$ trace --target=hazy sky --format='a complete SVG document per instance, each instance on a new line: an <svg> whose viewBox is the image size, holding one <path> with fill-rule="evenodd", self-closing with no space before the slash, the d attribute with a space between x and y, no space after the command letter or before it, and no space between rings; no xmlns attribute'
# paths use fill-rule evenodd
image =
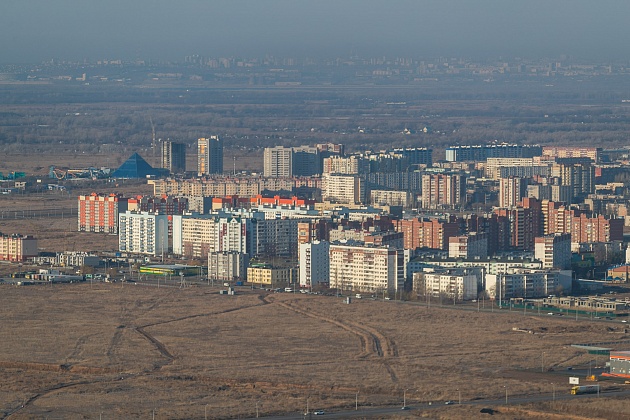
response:
<svg viewBox="0 0 630 420"><path fill-rule="evenodd" d="M412 57L455 56L499 56L554 57L565 54L583 58L614 59L630 59L630 1L622 0L290 0L0 0L0 62L36 62L51 58L71 59L131 58L183 60L184 56L194 54L209 56L262 56L267 53L280 56L346 56L352 51L366 56L403 55Z"/></svg>

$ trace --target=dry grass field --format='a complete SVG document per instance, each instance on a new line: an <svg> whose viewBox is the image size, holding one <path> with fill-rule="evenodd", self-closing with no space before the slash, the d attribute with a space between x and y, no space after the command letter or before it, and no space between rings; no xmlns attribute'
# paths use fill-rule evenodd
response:
<svg viewBox="0 0 630 420"><path fill-rule="evenodd" d="M511 396L535 393L551 394L553 381L557 393L567 394L569 389L565 368L586 363L589 356L569 344L629 338L622 327L554 317L536 317L521 313L484 313L366 300L347 305L338 298L306 295L245 293L235 296L218 295L217 290L205 287L159 288L128 284L85 284L25 287L0 286L0 382L0 406L5 418L99 418L149 418L155 408L157 418L185 419L203 418L205 409L209 418L255 417L256 403L262 415L304 411L307 399L310 407L331 410L353 408L357 390L360 406L400 404L405 389L408 405L432 401L457 400L459 389L463 400L503 397L506 385ZM554 412L567 418L629 418L628 404L601 397L598 401L569 401L514 407L500 407L496 418L552 418ZM478 416L478 407L444 407L428 414L430 418L469 418ZM512 331L513 327L531 329L533 334ZM541 363L556 371L541 373Z"/></svg>

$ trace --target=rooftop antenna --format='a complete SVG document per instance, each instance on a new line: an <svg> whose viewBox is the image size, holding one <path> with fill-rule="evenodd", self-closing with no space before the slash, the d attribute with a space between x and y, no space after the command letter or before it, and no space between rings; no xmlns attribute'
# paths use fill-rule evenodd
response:
<svg viewBox="0 0 630 420"><path fill-rule="evenodd" d="M234 156L233 159L233 174L235 177L236 173L236 156Z"/></svg>

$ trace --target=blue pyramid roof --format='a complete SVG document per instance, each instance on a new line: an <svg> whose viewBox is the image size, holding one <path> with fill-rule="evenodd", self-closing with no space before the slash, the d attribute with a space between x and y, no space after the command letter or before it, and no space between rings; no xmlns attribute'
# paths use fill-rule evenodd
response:
<svg viewBox="0 0 630 420"><path fill-rule="evenodd" d="M156 176L160 176L160 171L153 168L138 154L134 153L131 157L118 168L112 175L113 178L145 178L149 175Z"/></svg>

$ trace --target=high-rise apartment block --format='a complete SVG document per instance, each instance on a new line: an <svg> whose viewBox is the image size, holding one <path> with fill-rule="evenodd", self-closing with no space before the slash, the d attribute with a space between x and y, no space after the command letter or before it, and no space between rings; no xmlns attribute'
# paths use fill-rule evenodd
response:
<svg viewBox="0 0 630 420"><path fill-rule="evenodd" d="M244 253L236 251L221 251L217 252L208 252L208 278L214 280L230 282L244 280L247 278L247 270L249 263L249 256Z"/></svg>
<svg viewBox="0 0 630 420"><path fill-rule="evenodd" d="M312 241L314 242L300 244L299 249L299 279L301 287L310 289L322 283L329 283L330 270L329 257L330 243L326 241Z"/></svg>
<svg viewBox="0 0 630 420"><path fill-rule="evenodd" d="M488 256L488 235L484 232L473 232L467 235L455 236L449 238L449 258L460 258L464 259L485 258Z"/></svg>
<svg viewBox="0 0 630 420"><path fill-rule="evenodd" d="M78 198L78 231L117 234L118 228L119 214L127 211L128 203L128 199L116 194L103 195L95 193L88 195L80 195Z"/></svg>
<svg viewBox="0 0 630 420"><path fill-rule="evenodd" d="M319 150L315 147L304 146L291 148L280 146L268 148L264 149L263 175L267 177L284 178L295 176L312 176L321 174L322 170L322 162Z"/></svg>
<svg viewBox="0 0 630 420"><path fill-rule="evenodd" d="M322 196L323 200L346 204L359 204L365 202L365 193L366 189L364 179L357 175L324 174L322 178Z"/></svg>
<svg viewBox="0 0 630 420"><path fill-rule="evenodd" d="M314 176L322 173L322 161L318 149L314 147L304 146L292 148L292 171L291 176Z"/></svg>
<svg viewBox="0 0 630 420"><path fill-rule="evenodd" d="M399 154L406 158L409 165L419 165L432 166L433 160L433 149L421 148L397 148L393 149L394 154Z"/></svg>
<svg viewBox="0 0 630 420"><path fill-rule="evenodd" d="M186 144L173 142L168 140L162 142L162 156L161 167L167 169L172 173L184 173L186 170Z"/></svg>
<svg viewBox="0 0 630 420"><path fill-rule="evenodd" d="M273 256L296 257L298 247L298 221L294 219L265 219L263 212L255 212L241 216L221 215L197 215L173 216L173 253L189 257L206 258L209 252L229 252L234 251L248 254L252 257L261 256Z"/></svg>
<svg viewBox="0 0 630 420"><path fill-rule="evenodd" d="M525 195L526 189L526 181L524 178L512 177L507 178L500 178L499 183L499 207L511 207L517 205Z"/></svg>
<svg viewBox="0 0 630 420"><path fill-rule="evenodd" d="M535 238L535 259L542 261L542 267L546 269L552 269L550 268L565 270L571 268L571 260L572 256L571 249L571 234L555 234Z"/></svg>
<svg viewBox="0 0 630 420"><path fill-rule="evenodd" d="M404 219L395 222L395 229L404 234L404 249L430 248L435 249L448 250L449 237L459 235L459 224L455 222L450 222L436 219L424 220L415 218L413 219Z"/></svg>
<svg viewBox="0 0 630 420"><path fill-rule="evenodd" d="M144 254L157 256L162 254L168 252L168 216L145 212L135 212L127 211L119 215L119 251L135 254Z"/></svg>
<svg viewBox="0 0 630 420"><path fill-rule="evenodd" d="M339 289L343 291L349 290L355 292L396 292L403 288L405 279L404 266L404 255L403 250L387 247L377 247L349 244L331 244L329 253L330 275L330 287Z"/></svg>
<svg viewBox="0 0 630 420"><path fill-rule="evenodd" d="M453 208L459 206L464 203L465 193L466 192L465 185L466 178L464 174L460 173L442 173L438 174L422 174L422 207L427 209L444 208Z"/></svg>
<svg viewBox="0 0 630 420"><path fill-rule="evenodd" d="M357 174L369 172L369 162L358 156L348 156L346 157L334 155L323 159L323 165L322 172L330 174Z"/></svg>
<svg viewBox="0 0 630 420"><path fill-rule="evenodd" d="M264 148L264 160L263 173L265 177L287 178L292 176L293 170L292 166L293 162L292 156L293 154L292 148L280 146L269 148Z"/></svg>
<svg viewBox="0 0 630 420"><path fill-rule="evenodd" d="M211 136L207 138L199 138L198 141L197 157L198 167L198 174L199 176L211 174L219 174L223 173L223 141L217 136Z"/></svg>

